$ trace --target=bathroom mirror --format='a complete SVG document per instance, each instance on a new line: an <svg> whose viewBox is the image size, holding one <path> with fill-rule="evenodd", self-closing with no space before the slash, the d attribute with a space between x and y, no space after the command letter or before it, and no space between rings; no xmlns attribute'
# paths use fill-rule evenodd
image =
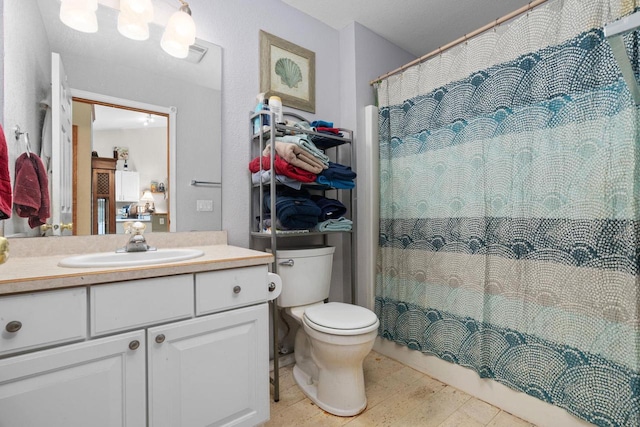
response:
<svg viewBox="0 0 640 427"><path fill-rule="evenodd" d="M163 24L150 24L150 40L134 41L124 37L117 32L117 0L100 0L98 12L99 31L91 34L78 32L65 26L58 18L60 2L50 0L38 0L25 2L3 2L3 77L5 85L2 110L4 128L9 150L10 174L14 176L14 162L25 149L25 141L12 138L12 129L17 125L30 136L30 144L33 151L40 154L46 110L42 103L49 95L52 80L51 75L52 52L58 53L64 66L71 96L85 98L95 95L99 98L122 101L122 105L160 106L163 112L173 111L174 123L169 123L175 133L175 146L155 149L142 155L151 159L159 152L168 153L170 167L166 177L146 178L140 182L140 192L160 183L164 184L163 202L165 201L171 231L221 230L221 118L221 47L198 39L187 59L177 59L166 54L160 47ZM3 234L8 237L41 236L40 228L31 229L25 220L14 213L11 219L2 221ZM180 5L154 1L157 19L166 19ZM199 211L196 206L199 200L212 201L213 210ZM60 219L60 224L53 223L53 228L71 220ZM110 151L99 156L114 157ZM192 185L193 180L204 185ZM61 235L71 235L66 229Z"/></svg>

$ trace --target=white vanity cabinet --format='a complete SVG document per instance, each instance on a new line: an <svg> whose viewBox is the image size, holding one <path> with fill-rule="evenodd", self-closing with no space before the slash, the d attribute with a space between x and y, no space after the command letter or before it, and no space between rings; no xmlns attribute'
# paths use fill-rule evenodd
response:
<svg viewBox="0 0 640 427"><path fill-rule="evenodd" d="M147 339L149 346L149 426L157 427L194 426L253 426L267 420L269 411L269 361L265 351L268 347L268 310L266 302L261 304L149 329Z"/></svg>
<svg viewBox="0 0 640 427"><path fill-rule="evenodd" d="M116 336L68 345L0 360L0 425L15 427L78 427L145 426L145 403L146 394L145 379L145 339L143 330Z"/></svg>
<svg viewBox="0 0 640 427"><path fill-rule="evenodd" d="M147 426L194 427L213 425L220 426L255 426L269 419L269 365L268 342L267 265L256 266L135 280L83 287L0 297L0 307L13 307L10 317L0 316L2 331L0 338L0 426L23 427ZM57 316L65 320L71 332L46 338L21 337L31 324L54 323ZM28 312L28 319L18 331L8 332L9 323L19 320L22 309L16 303L37 301L40 314ZM44 306L48 297L53 305ZM21 339L22 347L14 344Z"/></svg>

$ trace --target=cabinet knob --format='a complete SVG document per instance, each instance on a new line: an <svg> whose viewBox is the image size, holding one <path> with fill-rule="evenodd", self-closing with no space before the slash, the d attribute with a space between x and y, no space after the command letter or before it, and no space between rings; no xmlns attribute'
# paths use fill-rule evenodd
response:
<svg viewBox="0 0 640 427"><path fill-rule="evenodd" d="M129 343L129 349L131 350L135 350L139 348L140 344L141 343L137 340L134 340Z"/></svg>
<svg viewBox="0 0 640 427"><path fill-rule="evenodd" d="M155 342L159 344L160 344L164 342L166 338L164 334L160 334L155 337Z"/></svg>
<svg viewBox="0 0 640 427"><path fill-rule="evenodd" d="M19 321L10 321L6 326L5 328L7 332L12 333L18 332L21 328L22 327L22 323Z"/></svg>
<svg viewBox="0 0 640 427"><path fill-rule="evenodd" d="M241 287L239 285L235 285L237 286L234 286L233 291L235 294L239 294L241 291Z"/></svg>

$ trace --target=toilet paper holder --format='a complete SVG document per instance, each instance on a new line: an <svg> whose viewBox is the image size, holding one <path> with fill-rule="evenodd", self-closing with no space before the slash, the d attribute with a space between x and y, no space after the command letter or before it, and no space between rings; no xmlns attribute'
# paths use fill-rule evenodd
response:
<svg viewBox="0 0 640 427"><path fill-rule="evenodd" d="M267 283L269 293L266 300L273 300L279 296L281 292L282 288L282 281L279 275L269 272L268 275L268 285Z"/></svg>

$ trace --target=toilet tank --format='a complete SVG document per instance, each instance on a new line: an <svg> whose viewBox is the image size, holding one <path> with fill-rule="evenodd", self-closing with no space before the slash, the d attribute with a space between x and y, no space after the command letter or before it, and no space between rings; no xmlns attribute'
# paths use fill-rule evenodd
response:
<svg viewBox="0 0 640 427"><path fill-rule="evenodd" d="M323 301L329 296L331 280L333 255L336 248L329 246L316 246L302 248L277 250L276 258L278 266L278 274L282 280L282 291L278 299L278 306L283 307L290 307L310 304Z"/></svg>

